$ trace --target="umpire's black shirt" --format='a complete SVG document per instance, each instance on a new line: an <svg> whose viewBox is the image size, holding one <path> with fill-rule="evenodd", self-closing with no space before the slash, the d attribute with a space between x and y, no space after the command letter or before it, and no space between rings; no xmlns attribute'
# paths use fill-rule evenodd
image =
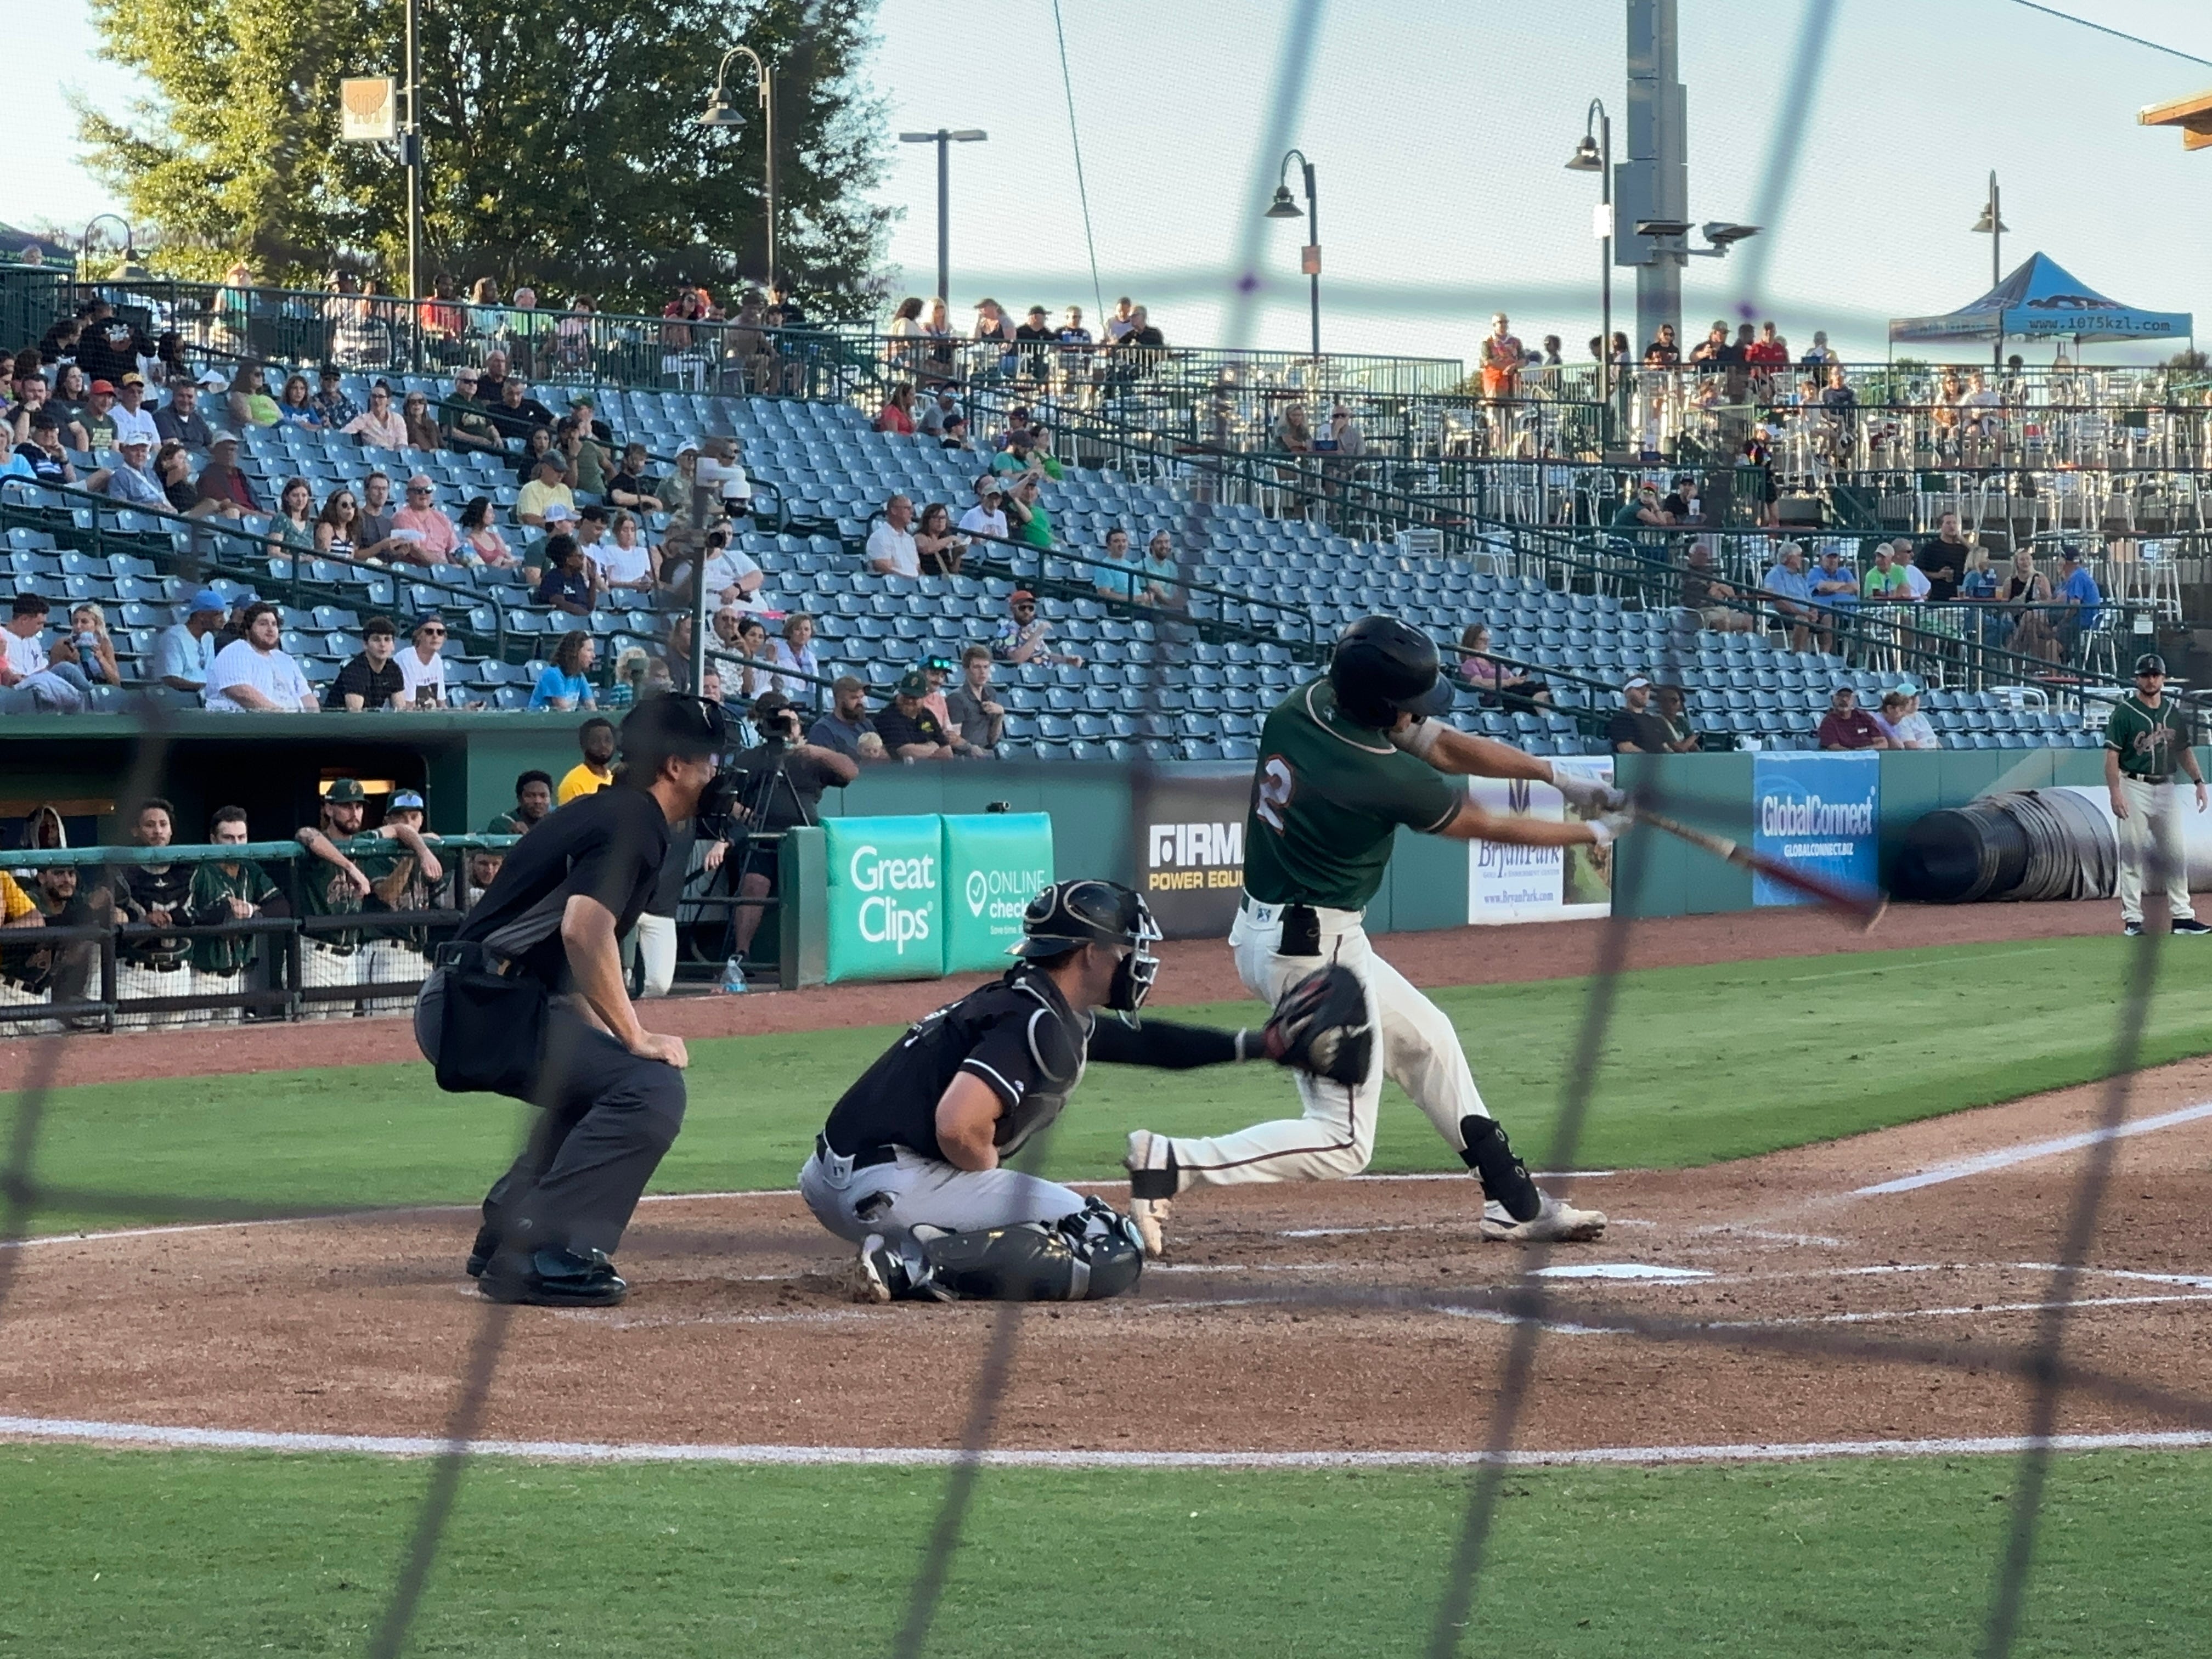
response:
<svg viewBox="0 0 2212 1659"><path fill-rule="evenodd" d="M568 988L568 958L558 932L558 915L570 896L591 896L614 915L617 937L633 927L650 900L670 842L670 827L659 804L650 793L618 783L569 802L549 815L507 853L500 873L455 934L459 940L480 941L541 907L555 921L549 936L519 954L520 969L556 991Z"/></svg>

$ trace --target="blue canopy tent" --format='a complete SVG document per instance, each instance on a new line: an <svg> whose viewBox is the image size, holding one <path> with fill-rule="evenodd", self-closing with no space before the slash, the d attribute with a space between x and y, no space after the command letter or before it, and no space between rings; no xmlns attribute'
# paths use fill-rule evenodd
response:
<svg viewBox="0 0 2212 1659"><path fill-rule="evenodd" d="M1960 310L1941 315L1891 319L1888 336L1892 343L2004 340L2008 337L2084 342L2172 340L2193 336L2192 313L2147 311L2120 304L2087 287L2045 255L2037 252L1986 295Z"/></svg>

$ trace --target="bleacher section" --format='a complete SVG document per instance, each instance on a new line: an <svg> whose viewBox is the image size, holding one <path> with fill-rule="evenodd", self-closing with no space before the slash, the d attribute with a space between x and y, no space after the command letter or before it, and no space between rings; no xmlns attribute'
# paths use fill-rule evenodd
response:
<svg viewBox="0 0 2212 1659"><path fill-rule="evenodd" d="M1096 556L1109 527L1126 527L1139 548L1155 529L1174 534L1191 580L1302 611L1322 641L1356 617L1386 610L1427 629L1446 651L1471 622L1491 625L1495 651L1556 675L1553 710L1510 714L1462 696L1460 724L1544 753L1600 752L1614 687L1633 672L1686 688L1692 723L1718 747L1741 735L1769 747L1807 747L1832 688L1847 682L1872 696L1895 681L1831 656L1789 651L1773 638L1698 630L1688 615L1599 593L1559 592L1505 567L1330 535L1305 520L1268 519L1254 505L1200 509L1174 486L1073 465L1044 496L1064 550ZM601 419L662 459L703 434L736 433L749 471L765 486L736 543L765 569L764 600L817 615L817 648L829 672L854 672L880 690L919 659L991 638L1016 583L984 547L970 556L988 574L904 580L870 573L860 551L871 518L894 491L963 512L985 458L872 431L863 411L842 404L593 388ZM248 584L286 605L284 643L319 685L359 648L353 629L374 610L407 618L434 607L449 617L449 679L495 708L522 707L553 635L581 627L601 637L603 675L622 647L659 638L667 614L641 606L578 618L537 606L519 571L453 565L421 573L313 557L265 559L254 544L150 514L100 512L81 500L11 480L0 491L15 584L64 604L88 598L106 605L126 679L183 597L188 560L214 558L228 592ZM1000 668L1009 758L1244 759L1252 756L1265 710L1313 669L1313 654L1274 611L1226 605L1213 628L1097 599L1086 566L1048 557L1040 567L1054 648L1082 655L1085 665ZM514 523L514 471L492 456L362 450L352 440L283 426L247 433L240 465L265 502L298 475L322 497L378 466L394 477L428 471L450 516L471 495L489 495L518 553L539 533ZM1948 747L2094 746L2092 732L2019 693L1936 691L1923 707ZM409 376L398 387L444 396L450 383ZM558 408L568 389L540 383L534 393ZM368 384L356 376L345 390L364 404ZM656 542L666 520L646 520Z"/></svg>

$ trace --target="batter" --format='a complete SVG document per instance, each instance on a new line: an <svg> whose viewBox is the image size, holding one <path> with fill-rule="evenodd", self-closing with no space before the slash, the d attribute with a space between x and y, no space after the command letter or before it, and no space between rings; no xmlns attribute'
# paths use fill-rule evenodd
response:
<svg viewBox="0 0 2212 1659"><path fill-rule="evenodd" d="M1364 988L1375 1042L1361 1081L1347 1085L1301 1074L1304 1115L1215 1137L1188 1138L1133 1131L1125 1159L1132 1181L1132 1216L1150 1255L1162 1255L1171 1199L1190 1186L1344 1178L1364 1170L1371 1159L1383 1076L1398 1082L1480 1180L1487 1200L1480 1229L1487 1238L1533 1242L1584 1241L1601 1236L1607 1218L1540 1194L1487 1111L1449 1019L1374 951L1362 927L1364 909L1381 884L1398 826L1441 836L1534 846L1608 845L1630 821L1619 792L1504 744L1459 732L1438 719L1451 703L1433 643L1419 631L1390 617L1368 617L1344 630L1327 677L1300 686L1268 715L1261 740L1246 831L1245 896L1229 938L1240 979L1250 992L1274 1005L1290 985L1328 962L1350 969ZM1493 817L1474 804L1457 779L1472 775L1549 782L1570 802L1605 814L1590 823Z"/></svg>

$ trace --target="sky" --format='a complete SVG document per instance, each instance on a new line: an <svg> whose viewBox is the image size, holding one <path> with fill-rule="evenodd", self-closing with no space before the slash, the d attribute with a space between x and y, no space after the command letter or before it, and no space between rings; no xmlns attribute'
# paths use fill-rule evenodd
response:
<svg viewBox="0 0 2212 1659"><path fill-rule="evenodd" d="M1173 343L1304 348L1308 288L1297 266L1305 222L1261 222L1285 143L1314 160L1322 232L1322 343L1327 350L1468 358L1493 309L1507 309L1524 340L1559 332L1574 356L1598 327L1599 252L1589 229L1597 179L1563 170L1595 96L1614 112L1616 151L1626 150L1624 1L1325 0L1303 76L1283 76L1285 34L1297 6L1280 0L1060 0L1069 76L1064 87L1052 0L880 0L872 88L886 106L881 201L898 211L886 255L894 295L935 289L935 149L895 143L900 131L974 127L990 137L951 152L951 285L957 318L987 294L1016 310L1137 297ZM1691 219L1750 221L1771 171L1784 104L1797 127L1798 165L1763 233L1760 292L1747 295L1748 249L1689 266L1684 319L1690 332L1750 301L1801 346L1818 327L1855 358L1883 355L1885 318L1953 309L1990 286L1990 240L1970 233L1993 168L2003 185L2006 268L2039 247L2092 287L2133 304L2212 315L2212 152L2185 153L2177 132L2137 126L2137 108L2212 88L2212 70L1998 0L1838 0L1821 77L1802 102L1785 93L1808 0L1684 0L1680 72L1688 89ZM66 90L113 105L134 91L130 77L97 58L82 0L51 0L8 33L52 78L19 77L14 165L0 180L0 222L80 223L115 204L79 166ZM2053 0L2061 9L2212 60L2212 6L2203 0ZM1635 272L1615 270L1615 326L1633 327ZM1261 283L1240 322L1234 285L1249 250ZM989 72L947 72L982 40L1001 50Z"/></svg>

